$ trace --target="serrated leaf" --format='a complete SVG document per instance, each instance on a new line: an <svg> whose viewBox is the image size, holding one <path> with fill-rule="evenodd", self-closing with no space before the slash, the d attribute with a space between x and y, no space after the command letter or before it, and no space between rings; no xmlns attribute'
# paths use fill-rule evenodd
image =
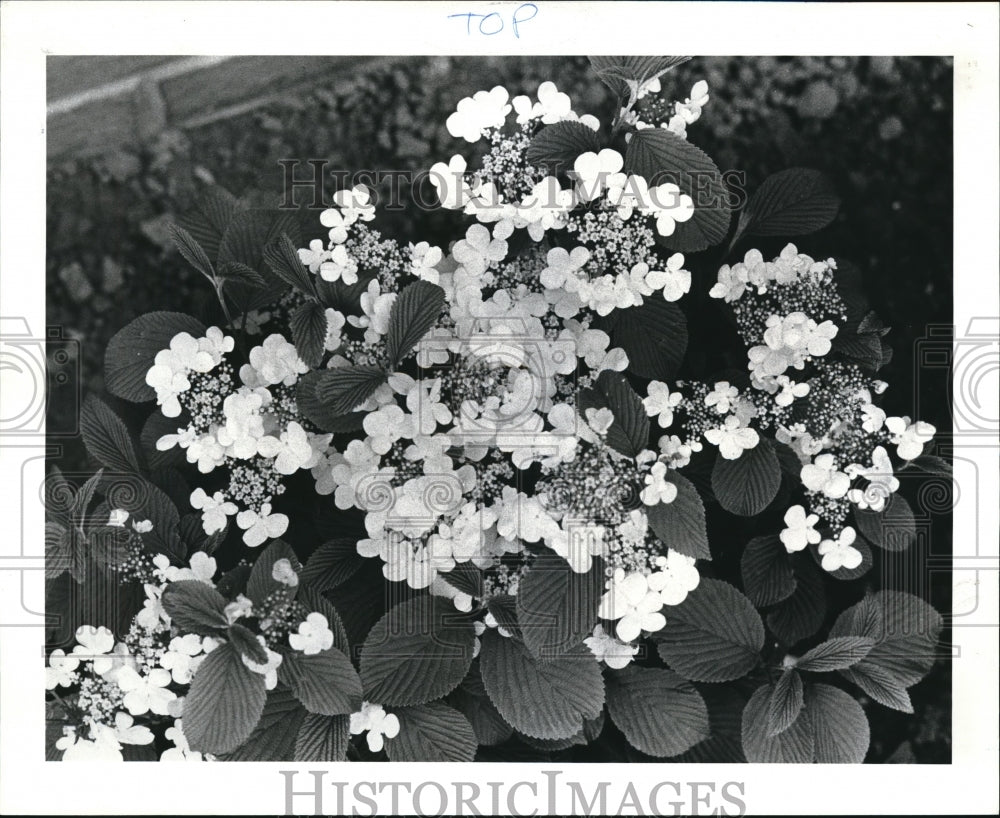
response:
<svg viewBox="0 0 1000 818"><path fill-rule="evenodd" d="M793 669L785 670L772 687L768 702L767 715L767 737L773 737L785 731L796 721L802 709L804 701L804 690L801 676Z"/></svg>
<svg viewBox="0 0 1000 818"><path fill-rule="evenodd" d="M300 581L314 587L316 591L321 593L336 587L351 578L360 568L364 560L357 552L356 540L352 538L338 538L324 543L311 554L300 574Z"/></svg>
<svg viewBox="0 0 1000 818"><path fill-rule="evenodd" d="M859 663L859 665L840 671L843 677L856 685L878 703L893 709L910 714L914 712L910 698L905 685L889 671L876 664Z"/></svg>
<svg viewBox="0 0 1000 818"><path fill-rule="evenodd" d="M471 620L459 618L453 606L440 598L424 596L399 604L379 620L368 635L361 652L360 671L366 700L400 706L425 703L444 696L460 684L472 663L475 633Z"/></svg>
<svg viewBox="0 0 1000 818"><path fill-rule="evenodd" d="M798 660L796 667L800 670L807 670L815 672L823 672L843 669L857 664L867 656L875 644L874 640L866 637L856 636L844 636L831 638L811 649Z"/></svg>
<svg viewBox="0 0 1000 818"><path fill-rule="evenodd" d="M822 764L831 763L846 763L859 764L864 761L870 742L870 728L865 712L857 701L847 693L833 686L822 684L814 684L806 691L806 705L813 731L815 751L815 761Z"/></svg>
<svg viewBox="0 0 1000 818"><path fill-rule="evenodd" d="M317 368L322 360L325 349L328 323L324 308L316 302L307 301L296 308L292 313L289 319L289 325L296 350L300 358L311 368Z"/></svg>
<svg viewBox="0 0 1000 818"><path fill-rule="evenodd" d="M299 378L296 388L296 405L303 415L323 431L335 433L357 431L363 429L364 412L334 413L330 406L322 401L317 394L317 386L324 378L324 371L312 371Z"/></svg>
<svg viewBox="0 0 1000 818"><path fill-rule="evenodd" d="M220 268L228 262L235 262L243 265L263 275L268 268L264 261L264 251L282 235L295 233L297 226L295 215L286 211L250 209L236 212L227 226L220 243L217 263ZM284 281L260 287L236 283L228 289L228 296L242 312L273 303L285 290Z"/></svg>
<svg viewBox="0 0 1000 818"><path fill-rule="evenodd" d="M345 761L349 740L349 716L324 716L307 712L301 725L295 741L294 760L302 762L330 762Z"/></svg>
<svg viewBox="0 0 1000 818"><path fill-rule="evenodd" d="M636 89L646 82L661 75L691 58L686 56L590 56L589 60L592 68L599 78L620 97L629 95L634 82Z"/></svg>
<svg viewBox="0 0 1000 818"><path fill-rule="evenodd" d="M164 609L171 618L172 623L186 633L190 632L205 636L210 635L218 635L219 631L227 628L229 624L225 612L227 601L216 589L198 580L180 580L168 584L162 596L162 604Z"/></svg>
<svg viewBox="0 0 1000 818"><path fill-rule="evenodd" d="M616 311L611 315L612 324L609 330L612 347L619 347L627 353L629 361L629 371L641 377L669 382L674 379L683 361L688 342L687 320L679 306L658 297L647 297L641 306Z"/></svg>
<svg viewBox="0 0 1000 818"><path fill-rule="evenodd" d="M706 686L700 691L708 707L709 717L710 737L696 745L674 760L685 763L747 763L743 752L741 735L742 715L746 700L728 686Z"/></svg>
<svg viewBox="0 0 1000 818"><path fill-rule="evenodd" d="M182 313L161 311L144 314L128 324L113 337L107 347L104 360L105 380L107 390L116 396L132 402L143 402L155 399L156 391L145 383L146 374L153 365L156 354L162 350L169 349L172 338L179 333L186 332L195 337L203 336L206 328L199 320Z"/></svg>
<svg viewBox="0 0 1000 818"><path fill-rule="evenodd" d="M361 680L347 656L336 648L330 648L315 654L307 655L292 651L285 653L283 662L279 668L279 677L310 712L326 716L349 715L361 709L362 697Z"/></svg>
<svg viewBox="0 0 1000 818"><path fill-rule="evenodd" d="M624 171L646 178L650 188L668 181L677 185L683 194L690 196L694 203L694 213L687 222L678 223L672 236L662 238L662 242L675 251L694 252L716 245L724 240L729 229L730 217L729 192L714 161L693 144L666 129L648 128L633 133L626 152Z"/></svg>
<svg viewBox="0 0 1000 818"><path fill-rule="evenodd" d="M548 661L536 660L524 644L515 638L501 636L492 629L481 636L482 646L480 659L483 684L491 701L506 721L518 731L534 738L545 739L569 738L578 732L584 719L596 717L602 711L605 696L600 667L589 650L583 647Z"/></svg>
<svg viewBox="0 0 1000 818"><path fill-rule="evenodd" d="M677 487L677 495L671 503L659 503L653 506L644 506L650 527L659 539L673 550L692 558L711 560L707 532L704 507L698 492L690 481L675 471L668 470L666 480Z"/></svg>
<svg viewBox="0 0 1000 818"><path fill-rule="evenodd" d="M513 728L507 724L489 699L482 681L477 659L472 665L469 674L459 687L448 698L448 702L462 712L472 725L479 745L496 745L508 740L513 734Z"/></svg>
<svg viewBox="0 0 1000 818"><path fill-rule="evenodd" d="M628 457L634 457L647 447L649 440L649 421L641 399L621 374L604 369L599 375L593 388L581 391L576 398L582 414L589 409L609 408L614 416L614 420L607 432L607 444Z"/></svg>
<svg viewBox="0 0 1000 818"><path fill-rule="evenodd" d="M951 478L953 474L952 464L948 460L934 455L926 454L922 454L916 458L905 463L900 470L911 468L919 470L931 475L946 477Z"/></svg>
<svg viewBox="0 0 1000 818"><path fill-rule="evenodd" d="M607 682L607 702L610 716L632 745L644 753L659 757L677 756L710 736L708 710L701 696L691 683L669 670L631 665L623 669L609 674Z"/></svg>
<svg viewBox="0 0 1000 818"><path fill-rule="evenodd" d="M177 561L186 556L186 550L179 534L180 515L174 502L161 487L138 475L116 475L114 479L109 481L104 491L107 502L111 508L120 508L130 512L132 520L149 520L153 525L152 530L141 535L147 550L153 553L161 553ZM182 486L187 494L186 486Z"/></svg>
<svg viewBox="0 0 1000 818"><path fill-rule="evenodd" d="M277 240L266 246L263 255L263 261L275 276L287 285L313 300L317 298L316 281L312 275L300 259L296 248L287 234L283 233Z"/></svg>
<svg viewBox="0 0 1000 818"><path fill-rule="evenodd" d="M764 629L760 617L748 599L730 584L715 579L702 579L697 588L690 592L684 602L669 609L666 626L656 635L660 656L674 670L691 681L722 682L742 677L757 664L764 641Z"/></svg>
<svg viewBox="0 0 1000 818"><path fill-rule="evenodd" d="M788 553L778 536L769 535L755 538L748 543L741 558L741 569L744 591L750 600L758 607L766 607L780 602L793 594L797 584Z"/></svg>
<svg viewBox="0 0 1000 818"><path fill-rule="evenodd" d="M783 644L789 647L817 632L822 625L826 610L826 595L821 571L809 557L794 562L797 585L795 591L788 597L780 602L767 616L767 626Z"/></svg>
<svg viewBox="0 0 1000 818"><path fill-rule="evenodd" d="M275 563L281 560L287 560L293 571L297 574L302 570L302 566L292 547L279 538L270 543L259 556L254 563L247 587L246 594L255 605L259 606L263 605L268 596L276 591L282 591L287 593L289 599L294 599L299 585L290 586L275 578L273 572Z"/></svg>
<svg viewBox="0 0 1000 818"><path fill-rule="evenodd" d="M497 622L499 627L503 628L521 639L521 632L517 617L517 610L516 597L506 594L497 594L490 597L486 603L487 609Z"/></svg>
<svg viewBox="0 0 1000 818"><path fill-rule="evenodd" d="M138 460L130 434L124 423L108 406L94 395L90 395L84 402L80 416L80 433L90 455L102 465L113 470L127 472L135 472L139 470Z"/></svg>
<svg viewBox="0 0 1000 818"><path fill-rule="evenodd" d="M912 511L906 500L900 494L893 494L881 513L854 507L854 517L860 533L868 540L887 551L893 552L907 550L916 538L916 522Z"/></svg>
<svg viewBox="0 0 1000 818"><path fill-rule="evenodd" d="M432 762L463 762L472 761L477 747L477 740L471 724L459 711L440 702L433 702L422 705L396 708L392 710L400 721L400 729L396 738L386 738L385 746L388 757L393 761Z"/></svg>
<svg viewBox="0 0 1000 818"><path fill-rule="evenodd" d="M179 216L179 223L197 242L211 259L217 258L222 237L233 215L242 207L235 197L220 186L214 185L205 189L195 204Z"/></svg>
<svg viewBox="0 0 1000 818"><path fill-rule="evenodd" d="M187 230L176 224L172 223L167 227L176 248L188 263L201 273L210 281L214 282L215 276L213 266L205 250Z"/></svg>
<svg viewBox="0 0 1000 818"><path fill-rule="evenodd" d="M577 157L586 152L599 152L601 147L597 134L585 124L574 121L564 121L545 126L533 137L526 151L525 158L529 165L545 168L553 172L563 171L572 169Z"/></svg>
<svg viewBox="0 0 1000 818"><path fill-rule="evenodd" d="M779 462L769 439L761 437L757 447L744 451L737 460L727 460L718 452L712 474L712 490L724 509L740 516L756 516L769 506L777 494L781 481L781 471Z"/></svg>
<svg viewBox="0 0 1000 818"><path fill-rule="evenodd" d="M763 685L756 690L744 709L742 723L742 742L747 761L751 763L812 763L814 754L814 738L808 712L803 710L787 730L773 736L769 736L769 707L773 690L771 685Z"/></svg>
<svg viewBox="0 0 1000 818"><path fill-rule="evenodd" d="M185 428L188 424L184 417L174 418L166 418L158 407L150 415L144 423L140 433L139 442L146 461L150 468L160 468L170 466L179 466L186 462L185 451L178 446L162 451L156 449L156 442L165 435L177 434Z"/></svg>
<svg viewBox="0 0 1000 818"><path fill-rule="evenodd" d="M267 694L264 677L248 669L236 648L227 642L209 653L198 667L184 702L183 728L190 747L196 751L217 754L230 752L245 742L257 724L263 711Z"/></svg>
<svg viewBox="0 0 1000 818"><path fill-rule="evenodd" d="M574 572L566 560L549 551L537 555L528 570L523 574L516 599L517 617L525 643L534 656L545 659L560 655L568 649L579 644L592 633L597 620L597 612L604 590L605 578L603 569L597 566L585 573Z"/></svg>
<svg viewBox="0 0 1000 818"><path fill-rule="evenodd" d="M388 377L385 371L373 366L351 366L340 368L323 370L317 373L315 384L316 398L325 405L325 410L335 416L343 416L351 414L359 406L365 402Z"/></svg>
<svg viewBox="0 0 1000 818"><path fill-rule="evenodd" d="M241 655L254 663L262 665L267 663L268 655L265 649L250 630L237 623L235 623L228 628L227 633L229 640Z"/></svg>
<svg viewBox="0 0 1000 818"><path fill-rule="evenodd" d="M268 281L256 270L243 263L235 261L226 261L220 263L217 277L225 287L230 288L238 285L253 289L265 287Z"/></svg>
<svg viewBox="0 0 1000 818"><path fill-rule="evenodd" d="M417 281L401 290L391 306L386 339L386 355L390 367L399 363L420 341L437 322L445 305L446 298L444 290L439 286L426 281Z"/></svg>
<svg viewBox="0 0 1000 818"><path fill-rule="evenodd" d="M737 238L742 232L749 235L789 237L804 235L818 231L832 222L838 212L840 201L829 178L819 171L805 168L789 168L770 175L751 196L740 220L741 227L746 222L743 230L737 230Z"/></svg>
<svg viewBox="0 0 1000 818"><path fill-rule="evenodd" d="M447 583L461 592L475 598L481 598L484 592L483 587L483 572L473 562L458 562L450 572L439 572L438 576Z"/></svg>
<svg viewBox="0 0 1000 818"><path fill-rule="evenodd" d="M296 738L305 719L308 714L291 692L281 686L268 692L263 711L257 724L250 736L242 745L231 752L219 756L220 761L289 761L293 759Z"/></svg>

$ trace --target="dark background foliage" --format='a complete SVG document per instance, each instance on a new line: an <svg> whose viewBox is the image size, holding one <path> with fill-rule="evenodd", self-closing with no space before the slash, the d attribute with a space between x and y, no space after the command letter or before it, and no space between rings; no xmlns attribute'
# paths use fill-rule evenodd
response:
<svg viewBox="0 0 1000 818"><path fill-rule="evenodd" d="M175 309L219 319L210 312L214 298L204 282L173 250L167 226L206 182L216 181L237 195L252 194L271 204L281 196L284 171L278 160L326 159L329 169L421 171L459 151L468 156L469 144L451 139L443 120L462 96L503 83L513 94L533 92L547 78L572 97L575 110L609 118L613 101L582 58L430 58L383 64L345 81L304 90L240 116L189 131L165 130L141 152L113 152L99 158L55 163L49 171L47 250L48 323L79 342L81 389L104 393L101 363L109 337L134 317L154 309ZM749 193L771 173L792 166L816 167L829 175L842 199L840 215L826 230L795 241L801 252L853 261L861 269L872 306L891 328L892 360L880 374L891 385L882 402L889 414L911 414L936 425L940 437L951 433L947 369L918 366L930 327L947 327L952 319L952 70L950 61L936 58L846 57L745 58L693 58L663 78L668 97L684 99L697 79L707 79L712 97L700 121L689 128L689 139L713 157L721 170L741 171ZM911 691L917 717L871 706L872 738L869 760L950 761L950 662L939 662L930 676ZM942 611L950 610L950 574L926 570L927 558L945 562L950 554L950 515L910 498L925 531L905 557L880 566L885 586L903 582ZM460 235L455 214L427 211L411 205L379 215L375 225L389 236L441 244ZM89 467L81 441L64 436L53 462L72 476ZM74 402L53 400L48 407L49 429L72 429ZM716 303L698 307L694 297L682 301L690 323L718 320ZM769 240L755 244L768 256L778 253L785 242ZM111 400L127 419L139 424L142 413ZM321 236L315 213L309 213L306 238ZM734 518L726 534L749 538ZM575 748L579 760L597 760L589 749Z"/></svg>

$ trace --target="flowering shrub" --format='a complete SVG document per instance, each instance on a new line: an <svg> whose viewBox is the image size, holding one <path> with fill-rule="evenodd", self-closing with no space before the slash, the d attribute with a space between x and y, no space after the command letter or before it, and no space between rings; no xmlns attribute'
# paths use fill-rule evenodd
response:
<svg viewBox="0 0 1000 818"><path fill-rule="evenodd" d="M610 124L581 112L550 82L513 99L502 86L460 100L445 124L463 150L428 169L441 208L466 217L453 237L385 238L374 226L378 206L363 184L340 191L302 237L296 212L255 210L217 187L172 232L181 255L208 280L220 304L214 326L173 311L144 314L117 333L104 357L107 390L124 401L156 403L136 442L126 424L96 396L85 403L80 432L101 469L76 490L56 472L48 485L47 570L84 590L66 604L68 620L88 615L87 589L114 587L115 611L76 627L73 645L52 649L45 678L62 723L51 742L64 758L194 760L469 760L518 743L546 752L625 739L632 754L698 760L860 762L869 748L869 726L858 691L882 706L910 711L908 692L933 665L942 617L915 595L861 581L876 565L873 549L906 550L917 533L897 472L946 469L928 450L935 428L879 408L887 329L866 306L857 271L842 259L815 260L789 244L771 261L754 248L734 263L718 265L751 236L787 238L815 232L835 217L838 202L825 178L794 168L766 179L743 206L713 161L691 142L712 95L702 80L679 102L661 92L661 79L684 58L592 58L595 73L619 99ZM690 345L684 301L714 299L740 368L721 371ZM713 518L745 518L757 534L735 542L713 535ZM856 581L853 604L827 611L826 587Z"/></svg>

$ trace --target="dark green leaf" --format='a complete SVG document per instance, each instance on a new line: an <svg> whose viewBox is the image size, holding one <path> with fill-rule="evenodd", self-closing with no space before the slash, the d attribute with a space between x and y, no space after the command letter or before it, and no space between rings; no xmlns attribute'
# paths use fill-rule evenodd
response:
<svg viewBox="0 0 1000 818"><path fill-rule="evenodd" d="M624 171L646 178L650 188L665 182L672 182L694 201L694 214L688 221L677 224L675 232L661 241L672 249L681 252L696 252L723 242L729 228L730 216L729 192L714 161L694 145L668 130L660 128L648 128L633 133L626 152Z"/></svg>
<svg viewBox="0 0 1000 818"><path fill-rule="evenodd" d="M282 234L277 240L267 245L263 254L264 263L278 279L310 299L317 299L315 279L299 258L296 248L287 234Z"/></svg>
<svg viewBox="0 0 1000 818"><path fill-rule="evenodd" d="M772 446L767 438L761 437L757 447L744 451L737 460L727 460L718 452L712 474L712 489L723 508L740 516L756 516L769 506L777 494L781 481L781 471L779 462Z"/></svg>
<svg viewBox="0 0 1000 818"><path fill-rule="evenodd" d="M299 410L304 416L323 431L336 433L358 431L363 428L364 412L334 413L328 404L322 401L317 394L317 386L324 378L324 371L312 371L299 378L296 390L296 403Z"/></svg>
<svg viewBox="0 0 1000 818"><path fill-rule="evenodd" d="M395 366L413 349L437 322L445 305L445 292L441 287L426 281L417 281L401 290L392 305L390 311L388 330L386 337L386 355L390 366Z"/></svg>
<svg viewBox="0 0 1000 818"><path fill-rule="evenodd" d="M110 469L125 472L136 472L140 468L132 439L126 426L121 420L108 406L95 396L91 395L84 401L80 416L80 432L89 453L102 465Z"/></svg>
<svg viewBox="0 0 1000 818"><path fill-rule="evenodd" d="M294 344L300 358L311 368L318 367L324 354L328 323L324 308L316 302L308 301L296 307L289 319L289 323Z"/></svg>
<svg viewBox="0 0 1000 818"><path fill-rule="evenodd" d="M293 234L297 228L296 216L286 211L264 209L260 210L255 209L236 212L225 230L219 247L218 262L220 268L228 262L237 262L263 275L268 269L264 262L264 250L284 233ZM264 287L248 286L242 283L234 283L227 294L242 312L273 303L285 290L284 281Z"/></svg>
<svg viewBox="0 0 1000 818"><path fill-rule="evenodd" d="M712 685L704 688L701 692L709 710L710 737L696 745L674 760L678 762L691 763L747 763L743 752L741 731L742 725L742 715L746 700L727 685Z"/></svg>
<svg viewBox="0 0 1000 818"><path fill-rule="evenodd" d="M210 259L217 258L222 237L233 215L242 207L235 197L220 186L214 185L205 189L195 204L180 215L179 222L204 250Z"/></svg>
<svg viewBox="0 0 1000 818"><path fill-rule="evenodd" d="M875 644L874 640L860 636L843 636L832 638L818 645L810 650L799 659L796 666L799 670L807 670L817 672L823 672L847 668L856 664L865 658Z"/></svg>
<svg viewBox="0 0 1000 818"><path fill-rule="evenodd" d="M104 360L105 382L108 390L116 396L132 402L142 402L155 399L156 391L145 383L146 374L153 365L156 354L162 350L169 349L171 340L179 333L186 332L195 337L203 336L206 328L200 321L186 314L173 312L151 312L143 315L130 322L112 338L107 347Z"/></svg>
<svg viewBox="0 0 1000 818"><path fill-rule="evenodd" d="M333 646L346 655L351 656L351 651L347 633L341 617L336 607L324 596L312 586L306 584L299 587L297 597L297 602L304 606L307 611L320 613L325 617L334 636Z"/></svg>
<svg viewBox="0 0 1000 818"><path fill-rule="evenodd" d="M573 121L565 121L548 125L540 130L533 138L526 152L526 160L529 165L545 168L551 172L565 171L573 168L576 158L585 152L600 152L601 146L596 133L585 124Z"/></svg>
<svg viewBox="0 0 1000 818"><path fill-rule="evenodd" d="M593 388L581 391L577 396L580 411L584 413L589 409L609 408L614 416L614 421L607 432L607 444L628 457L634 457L647 447L649 440L649 422L641 399L621 374L604 369L599 375Z"/></svg>
<svg viewBox="0 0 1000 818"><path fill-rule="evenodd" d="M384 370L371 366L352 366L334 369L328 369L318 372L315 384L316 398L324 405L326 410L335 416L343 416L351 413L373 395L377 388L386 381L387 375Z"/></svg>
<svg viewBox="0 0 1000 818"><path fill-rule="evenodd" d="M906 500L900 494L893 494L882 512L875 512L854 507L854 515L859 531L867 540L888 551L903 551L910 547L916 537L916 522L912 511Z"/></svg>
<svg viewBox="0 0 1000 818"><path fill-rule="evenodd" d="M486 603L488 611L494 618L499 626L521 638L521 631L518 623L516 598L512 595L502 594L496 594L489 598Z"/></svg>
<svg viewBox="0 0 1000 818"><path fill-rule="evenodd" d="M279 687L268 692L263 711L257 724L247 741L234 750L219 757L220 761L289 761L293 759L296 737L307 715L305 710L287 688Z"/></svg>
<svg viewBox="0 0 1000 818"><path fill-rule="evenodd" d="M784 671L772 688L768 703L767 714L767 737L773 737L787 730L797 719L802 709L804 701L802 680L799 674L792 668Z"/></svg>
<svg viewBox="0 0 1000 818"><path fill-rule="evenodd" d="M198 667L184 702L183 728L191 750L217 754L233 751L247 740L258 722L263 711L267 693L263 676L248 669L235 647L227 642L213 650Z"/></svg>
<svg viewBox="0 0 1000 818"><path fill-rule="evenodd" d="M636 91L646 82L660 75L691 58L686 56L590 56L589 60L592 68L599 78L620 97L628 97L631 91Z"/></svg>
<svg viewBox="0 0 1000 818"><path fill-rule="evenodd" d="M256 270L243 263L235 261L220 262L218 277L225 287L229 288L239 285L253 289L265 287L268 281Z"/></svg>
<svg viewBox="0 0 1000 818"><path fill-rule="evenodd" d="M180 466L186 462L185 451L176 445L168 450L161 451L156 448L156 442L165 435L176 434L188 425L188 421L184 417L166 418L157 407L146 420L140 433L139 442L146 461L150 468L160 468L170 466Z"/></svg>
<svg viewBox="0 0 1000 818"><path fill-rule="evenodd" d="M469 674L459 687L449 695L449 703L462 712L472 725L479 744L488 746L502 743L510 738L513 733L513 728L505 722L488 697L480 674L478 661L474 661Z"/></svg>
<svg viewBox="0 0 1000 818"><path fill-rule="evenodd" d="M599 665L589 650L582 648L548 661L536 660L520 640L501 636L494 630L489 630L481 636L482 646L480 658L483 683L491 701L506 721L521 733L538 739L559 739L574 736L580 729L584 719L594 718L601 712L604 702L604 688Z"/></svg>
<svg viewBox="0 0 1000 818"><path fill-rule="evenodd" d="M538 554L522 577L516 598L518 622L526 645L536 657L544 659L559 655L580 643L593 632L605 582L604 571L598 566L585 573L574 572L565 559L548 551Z"/></svg>
<svg viewBox="0 0 1000 818"><path fill-rule="evenodd" d="M214 282L214 270L211 262L206 252L188 231L176 224L169 224L168 229L172 239L179 252L194 268L200 272L210 281Z"/></svg>
<svg viewBox="0 0 1000 818"><path fill-rule="evenodd" d="M202 635L217 635L220 630L228 627L228 621L224 611L227 601L220 593L210 586L198 580L182 580L169 583L162 597L163 608L171 618L172 623L186 633L192 632Z"/></svg>
<svg viewBox="0 0 1000 818"><path fill-rule="evenodd" d="M477 747L477 740L471 724L460 712L440 702L432 702L422 705L392 709L400 723L400 729L396 738L386 738L385 749L391 761L427 762L459 762L472 761Z"/></svg>
<svg viewBox="0 0 1000 818"><path fill-rule="evenodd" d="M349 740L349 716L344 715L330 717L306 712L295 742L294 760L302 762L331 762L344 761Z"/></svg>
<svg viewBox="0 0 1000 818"><path fill-rule="evenodd" d="M706 526L704 506L693 484L684 477L675 471L668 470L666 480L677 487L678 493L673 502L666 504L662 503L652 506L645 506L650 527L659 539L673 550L692 558L711 560Z"/></svg>
<svg viewBox="0 0 1000 818"><path fill-rule="evenodd" d="M767 616L768 627L784 645L791 646L817 632L822 625L826 610L826 599L822 573L813 560L807 557L795 562L796 566L795 574L797 582L796 588L792 595L780 602Z"/></svg>
<svg viewBox="0 0 1000 818"><path fill-rule="evenodd" d="M788 553L778 536L770 535L755 538L748 543L741 558L741 570L744 592L757 607L765 607L780 602L793 594L797 584Z"/></svg>
<svg viewBox="0 0 1000 818"><path fill-rule="evenodd" d="M459 562L451 571L439 573L440 578L456 589L475 598L483 597L483 573L473 562Z"/></svg>
<svg viewBox="0 0 1000 818"><path fill-rule="evenodd" d="M763 685L756 690L744 709L742 724L742 742L747 761L751 763L812 763L814 754L814 736L808 712L804 709L791 725L781 733L771 737L769 720L770 704L773 693L773 685Z"/></svg>
<svg viewBox="0 0 1000 818"><path fill-rule="evenodd" d="M311 585L317 591L321 593L336 587L349 579L360 569L364 559L357 552L356 540L352 538L339 538L324 543L310 555L300 575L301 582Z"/></svg>
<svg viewBox="0 0 1000 818"><path fill-rule="evenodd" d="M466 674L472 661L475 633L471 621L460 618L450 603L437 597L423 596L398 605L377 622L366 639L361 653L360 670L366 699L388 705L421 704L442 697L458 686Z"/></svg>
<svg viewBox="0 0 1000 818"><path fill-rule="evenodd" d="M815 745L815 761L820 764L835 763L861 764L864 760L870 743L870 727L864 711L858 702L846 692L830 685L814 684L806 691L806 707L812 727Z"/></svg>
<svg viewBox="0 0 1000 818"><path fill-rule="evenodd" d="M268 654L252 632L238 623L235 623L229 627L227 634L230 641L242 656L255 663L261 665L266 664L268 660Z"/></svg>
<svg viewBox="0 0 1000 818"><path fill-rule="evenodd" d="M704 701L694 686L670 670L631 665L608 675L607 697L608 709L611 718L634 747L647 754L659 757L677 756L710 736L708 711Z"/></svg>
<svg viewBox="0 0 1000 818"><path fill-rule="evenodd" d="M360 710L362 701L362 689L360 679L349 659L338 648L331 648L309 656L298 652L286 652L279 670L279 678L290 687L294 695L299 699L309 712L327 716L349 715Z"/></svg>
<svg viewBox="0 0 1000 818"><path fill-rule="evenodd" d="M804 168L789 168L770 175L753 194L740 218L740 226L734 240L742 233L750 235L787 237L804 235L818 231L830 223L836 216L840 202L828 177L816 170Z"/></svg>
<svg viewBox="0 0 1000 818"><path fill-rule="evenodd" d="M890 671L877 664L860 663L853 667L839 671L844 678L853 683L870 696L875 701L887 707L909 714L914 712L910 698L905 685Z"/></svg>
<svg viewBox="0 0 1000 818"><path fill-rule="evenodd" d="M757 664L764 641L764 629L760 617L748 599L730 584L715 579L702 579L697 588L690 592L684 602L669 609L666 626L656 635L659 653L663 660L684 677L693 681L721 682L741 678Z"/></svg>
<svg viewBox="0 0 1000 818"><path fill-rule="evenodd" d="M685 315L677 305L660 297L647 297L641 306L616 311L612 314L613 324L610 329L611 346L622 348L628 355L630 372L644 378L670 381L674 379L685 355L688 341L687 321Z"/></svg>
<svg viewBox="0 0 1000 818"><path fill-rule="evenodd" d="M900 470L910 469L910 468L919 470L931 475L951 478L953 474L953 469L951 464L948 460L934 455L922 454L916 458L905 463Z"/></svg>

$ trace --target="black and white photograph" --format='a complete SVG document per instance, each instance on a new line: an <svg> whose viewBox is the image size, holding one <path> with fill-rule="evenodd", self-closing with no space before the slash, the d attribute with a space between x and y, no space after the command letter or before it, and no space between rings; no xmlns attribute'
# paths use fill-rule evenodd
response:
<svg viewBox="0 0 1000 818"><path fill-rule="evenodd" d="M741 43L717 4L145 3L163 27L157 47L124 42L141 4L5 3L4 19L52 46L23 63L41 67L24 131L35 187L20 200L12 145L14 38L4 35L2 439L11 539L3 554L0 803L5 813L122 811L102 794L28 796L7 772L24 763L55 780L94 782L84 762L120 763L112 777L130 792L157 781L173 811L398 814L721 814L994 810L996 806L997 451L1000 447L996 70L996 6L931 4L913 20L917 44L860 34L858 53L822 34L822 4L724 4L737 11L811 16L817 42ZM28 22L28 4L52 13L89 5L108 29L95 49ZM385 24L387 42L290 46L314 14L349 31ZM256 35L209 48L201 35L245 10ZM692 39L646 33L682 13L706 28ZM955 778L965 800L916 800L922 788ZM391 49L420 11L429 42ZM919 47L951 18L952 50ZM861 765L886 765L893 784L879 793ZM620 23L602 50L593 16ZM159 813L163 804L131 796L130 814ZM857 22L888 10L844 10ZM707 43L716 24L730 53Z"/></svg>

